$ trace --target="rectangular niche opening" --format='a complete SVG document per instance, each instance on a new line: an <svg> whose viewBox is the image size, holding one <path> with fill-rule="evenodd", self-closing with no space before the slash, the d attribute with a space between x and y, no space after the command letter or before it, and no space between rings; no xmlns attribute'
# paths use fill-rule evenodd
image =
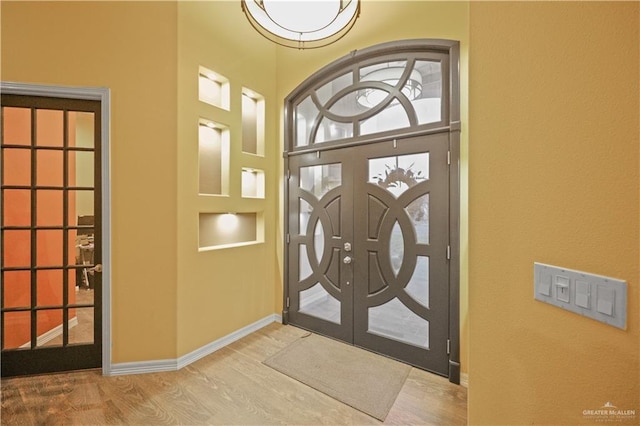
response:
<svg viewBox="0 0 640 426"><path fill-rule="evenodd" d="M230 133L228 128L221 124L205 119L200 119L199 126L199 194L204 195L228 195L229 191Z"/></svg>
<svg viewBox="0 0 640 426"><path fill-rule="evenodd" d="M242 93L242 151L246 153L264 156L265 113L265 102L264 97L249 89L243 88Z"/></svg>
<svg viewBox="0 0 640 426"><path fill-rule="evenodd" d="M230 89L229 80L225 77L215 72L204 67L200 66L199 69L199 100L222 109L230 110Z"/></svg>
<svg viewBox="0 0 640 426"><path fill-rule="evenodd" d="M216 249L260 243L264 241L264 226L262 213L199 213L199 248L202 252L204 250Z"/></svg>
<svg viewBox="0 0 640 426"><path fill-rule="evenodd" d="M242 168L242 197L247 198L265 198L265 175L263 170L248 168Z"/></svg>

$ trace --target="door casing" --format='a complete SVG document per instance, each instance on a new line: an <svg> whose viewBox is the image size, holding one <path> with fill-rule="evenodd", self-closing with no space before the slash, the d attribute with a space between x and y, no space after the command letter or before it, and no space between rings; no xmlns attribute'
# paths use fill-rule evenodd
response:
<svg viewBox="0 0 640 426"><path fill-rule="evenodd" d="M16 82L0 82L0 91L4 94L22 95L74 99L94 100L101 102L101 177L102 207L101 211L102 219L102 263L103 267L102 275L102 375L110 375L111 367L111 248L110 164L110 92L109 88L72 87L32 84Z"/></svg>

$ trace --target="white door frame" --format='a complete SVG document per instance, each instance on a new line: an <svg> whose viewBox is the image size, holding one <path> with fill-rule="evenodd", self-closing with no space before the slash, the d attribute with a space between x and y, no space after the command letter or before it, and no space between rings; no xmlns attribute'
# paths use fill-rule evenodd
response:
<svg viewBox="0 0 640 426"><path fill-rule="evenodd" d="M102 225L102 263L103 267L102 276L102 374L109 377L111 370L111 247L110 168L109 164L110 158L110 88L75 87L57 86L11 82L0 82L0 93L7 94L90 100L96 100L101 102L101 159L102 199L101 203Z"/></svg>

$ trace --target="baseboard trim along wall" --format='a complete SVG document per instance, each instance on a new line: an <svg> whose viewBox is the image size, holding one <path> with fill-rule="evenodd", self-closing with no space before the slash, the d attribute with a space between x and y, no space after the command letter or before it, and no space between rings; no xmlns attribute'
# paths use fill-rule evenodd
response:
<svg viewBox="0 0 640 426"><path fill-rule="evenodd" d="M120 363L111 365L107 375L112 376L149 373L173 371L176 371L220 349L264 327L274 322L282 322L281 316L277 314L272 314L227 335L178 358L174 359L147 361Z"/></svg>

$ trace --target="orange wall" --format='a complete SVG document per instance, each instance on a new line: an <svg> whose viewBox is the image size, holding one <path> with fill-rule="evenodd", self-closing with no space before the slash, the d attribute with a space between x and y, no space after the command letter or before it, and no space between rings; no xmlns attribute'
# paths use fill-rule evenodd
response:
<svg viewBox="0 0 640 426"><path fill-rule="evenodd" d="M22 226L31 224L31 209L30 190L6 191L2 206L5 225L18 225ZM26 109L3 108L4 130L3 137L6 143L31 143L31 126L30 111ZM4 306L19 307L27 307L31 305L31 276L29 271L4 274ZM37 306L62 305L63 277L61 270L38 270L37 275ZM4 265L17 266L31 266L30 231L13 232L5 237ZM38 265L62 265L63 232L38 233L36 261ZM30 312L10 314L5 322L4 343L6 348L18 347L30 341ZM24 152L6 149L3 174L4 182L30 184L31 178L31 169L25 162ZM40 225L62 224L63 205L60 191L60 197L39 197L37 201L37 220ZM40 135L46 135L61 146L63 132L61 116L55 116L44 114L38 117L37 139ZM60 185L59 178L63 166L61 157L59 162L38 162L37 175L39 185ZM41 335L62 324L62 310L47 310L37 312L37 336ZM75 145L75 117L69 116L69 146ZM75 303L75 274L69 274L69 303ZM69 164L69 186L75 181L75 164ZM75 217L75 201L70 196L69 213L70 217ZM75 249L72 245L69 249L69 259L74 259ZM76 234L72 230L70 237L71 245Z"/></svg>
<svg viewBox="0 0 640 426"><path fill-rule="evenodd" d="M470 424L564 424L592 423L582 411L600 409L607 401L624 410L636 410L636 424L640 418L639 318L639 95L639 2L472 2L470 6L470 171L469 302L470 332L468 414ZM628 281L627 330L621 330L533 299L533 262L540 262L622 279Z"/></svg>

